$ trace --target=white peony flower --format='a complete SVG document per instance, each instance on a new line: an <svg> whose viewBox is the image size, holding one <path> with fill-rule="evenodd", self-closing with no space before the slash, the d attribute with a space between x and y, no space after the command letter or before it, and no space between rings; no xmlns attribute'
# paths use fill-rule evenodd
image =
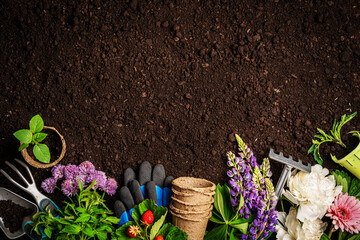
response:
<svg viewBox="0 0 360 240"><path fill-rule="evenodd" d="M309 240L310 239L317 240L321 238L321 236L324 232L327 226L327 223L325 223L321 220L319 219L315 219L317 220L311 221L307 220L303 223L301 231L299 235L300 235L300 238L299 239Z"/></svg>
<svg viewBox="0 0 360 240"><path fill-rule="evenodd" d="M291 207L288 216L287 214L287 217L285 212L278 212L278 224L275 226L276 230L276 238L280 240L294 240L298 239L300 231L301 231L301 225L299 221L297 220L296 215L296 209L292 207Z"/></svg>
<svg viewBox="0 0 360 240"><path fill-rule="evenodd" d="M295 208L291 207L288 215L286 217L286 213L282 212L278 212L278 221L279 223L275 226L276 230L276 238L280 240L319 240L321 237L327 226L327 223L323 223L320 219L316 219L315 221L305 220L302 226L296 216L297 214Z"/></svg>
<svg viewBox="0 0 360 240"><path fill-rule="evenodd" d="M290 177L287 184L290 189L286 191L285 196L292 195L287 198L294 198L299 206L297 217L301 222L305 222L305 218L311 221L315 221L317 219L322 219L325 214L327 210L334 200L335 196L339 194L342 190L342 186L336 186L336 182L333 175L328 176L329 170L319 165L314 165L316 166L312 166L310 173L300 172L295 175Z"/></svg>

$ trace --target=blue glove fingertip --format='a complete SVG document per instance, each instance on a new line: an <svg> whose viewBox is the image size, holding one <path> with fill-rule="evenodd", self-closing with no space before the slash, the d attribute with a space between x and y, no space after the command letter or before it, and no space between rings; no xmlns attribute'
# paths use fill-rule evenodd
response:
<svg viewBox="0 0 360 240"><path fill-rule="evenodd" d="M163 189L162 202L163 206L167 208L168 208L171 200L171 195L172 197L173 193L170 188L166 187Z"/></svg>
<svg viewBox="0 0 360 240"><path fill-rule="evenodd" d="M163 189L158 186L156 186L157 201L157 205L159 206L163 206Z"/></svg>
<svg viewBox="0 0 360 240"><path fill-rule="evenodd" d="M123 212L123 213L120 218L120 220L118 224L118 227L120 227L125 224L129 221L128 214L127 212Z"/></svg>

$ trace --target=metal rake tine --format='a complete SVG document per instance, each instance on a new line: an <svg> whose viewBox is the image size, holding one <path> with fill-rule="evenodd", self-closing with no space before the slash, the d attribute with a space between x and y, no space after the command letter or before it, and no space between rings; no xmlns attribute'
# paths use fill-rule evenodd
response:
<svg viewBox="0 0 360 240"><path fill-rule="evenodd" d="M10 177L4 170L0 169L0 172L10 181L14 184L21 189L25 191L27 191L27 189L23 186L21 185Z"/></svg>
<svg viewBox="0 0 360 240"><path fill-rule="evenodd" d="M28 181L26 179L14 165L7 161L4 162L13 169L19 176L24 182L27 186L28 187L30 185Z"/></svg>
<svg viewBox="0 0 360 240"><path fill-rule="evenodd" d="M21 165L27 170L29 176L30 176L32 183L35 183L33 176L29 168L25 163L20 160L16 158L13 159L16 161Z"/></svg>

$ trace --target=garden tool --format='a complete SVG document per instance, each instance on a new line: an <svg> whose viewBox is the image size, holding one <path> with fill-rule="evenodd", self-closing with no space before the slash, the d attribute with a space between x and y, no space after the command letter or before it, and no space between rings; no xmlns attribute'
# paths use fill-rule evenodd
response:
<svg viewBox="0 0 360 240"><path fill-rule="evenodd" d="M10 200L15 203L26 209L30 209L31 210L31 214L23 219L22 225L28 221L37 211L38 213L38 207L33 203L24 198L9 190L5 188L0 187L0 200ZM0 227L8 238L11 239L15 239L20 237L24 235L25 233L23 229L22 228L18 230L15 232L10 232L8 228L5 227L5 223L3 221L1 217L0 218Z"/></svg>
<svg viewBox="0 0 360 240"><path fill-rule="evenodd" d="M277 183L275 191L275 195L278 199L279 198L281 194L285 184L288 178L291 173L291 168L295 168L302 171L309 172L311 171L311 165L309 162L308 165L304 165L301 160L297 161L293 160L292 156L286 157L285 158L282 152L278 154L275 153L273 149L270 149L269 156L269 158L279 162L285 165L283 169L280 177Z"/></svg>
<svg viewBox="0 0 360 240"><path fill-rule="evenodd" d="M129 168L125 170L124 175L124 185L119 191L120 200L116 201L114 207L116 216L121 219L118 225L120 226L133 219L131 215L134 206L139 204L146 198L152 199L158 206L168 207L170 202L170 197L172 193L170 187L171 187L171 183L174 178L171 176L166 177L165 170L162 164L158 164L152 169L150 162L145 161L140 165L138 181L136 178L136 175L133 169Z"/></svg>
<svg viewBox="0 0 360 240"><path fill-rule="evenodd" d="M26 169L30 178L32 182L28 182L26 179L14 165L7 161L4 162L13 169L19 176L24 182L27 186L25 187L20 184L11 178L4 170L0 169L0 172L10 181L18 187L24 191L29 193L34 198L35 202L39 207L41 211L50 211L52 215L56 217L60 214L55 210L60 208L51 200L41 193L39 191L36 186L33 176L30 170L25 163L15 158L14 160ZM23 229L28 236L32 239L41 239L47 236L40 230L42 232L42 236L38 236L35 232L31 233L30 219L24 224Z"/></svg>

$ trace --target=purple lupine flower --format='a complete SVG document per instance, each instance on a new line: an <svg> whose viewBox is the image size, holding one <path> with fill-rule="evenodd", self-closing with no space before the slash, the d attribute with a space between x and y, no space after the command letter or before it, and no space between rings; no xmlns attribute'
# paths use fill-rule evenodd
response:
<svg viewBox="0 0 360 240"><path fill-rule="evenodd" d="M68 164L64 169L64 175L67 180L73 180L77 178L75 177L79 174L79 170L78 166L70 164Z"/></svg>
<svg viewBox="0 0 360 240"><path fill-rule="evenodd" d="M78 188L76 187L71 179L66 179L66 181L65 179L61 185L61 188L64 194L68 196L74 196L78 190Z"/></svg>
<svg viewBox="0 0 360 240"><path fill-rule="evenodd" d="M227 153L228 161L232 161L232 164L228 163L228 166L232 168L228 171L228 175L231 179L229 181L230 188L231 202L234 208L238 208L239 202L242 197L244 201L244 205L239 209L239 213L243 218L248 219L250 215L255 215L255 218L249 226L247 234L242 234L242 239L262 239L268 235L269 231L273 231L276 223L277 215L273 215L274 209L276 204L276 200L273 189L272 182L270 178L272 174L270 170L269 160L264 161L260 167L257 162L256 158L250 148L243 143L240 137L237 136L239 149L238 158L231 152Z"/></svg>
<svg viewBox="0 0 360 240"><path fill-rule="evenodd" d="M63 178L64 176L64 170L65 166L60 164L58 164L54 166L51 171L52 173L52 177L57 180L59 180Z"/></svg>
<svg viewBox="0 0 360 240"><path fill-rule="evenodd" d="M116 190L118 186L117 187L117 183L115 179L114 178L110 178L106 180L105 187L104 191L108 194L112 196L113 195L116 193Z"/></svg>
<svg viewBox="0 0 360 240"><path fill-rule="evenodd" d="M234 175L233 171L229 170L227 172L228 177L230 177L230 178L234 176Z"/></svg>
<svg viewBox="0 0 360 240"><path fill-rule="evenodd" d="M56 186L57 180L55 178L51 177L52 178L48 178L44 180L41 184L41 186L45 192L49 193L53 193Z"/></svg>

